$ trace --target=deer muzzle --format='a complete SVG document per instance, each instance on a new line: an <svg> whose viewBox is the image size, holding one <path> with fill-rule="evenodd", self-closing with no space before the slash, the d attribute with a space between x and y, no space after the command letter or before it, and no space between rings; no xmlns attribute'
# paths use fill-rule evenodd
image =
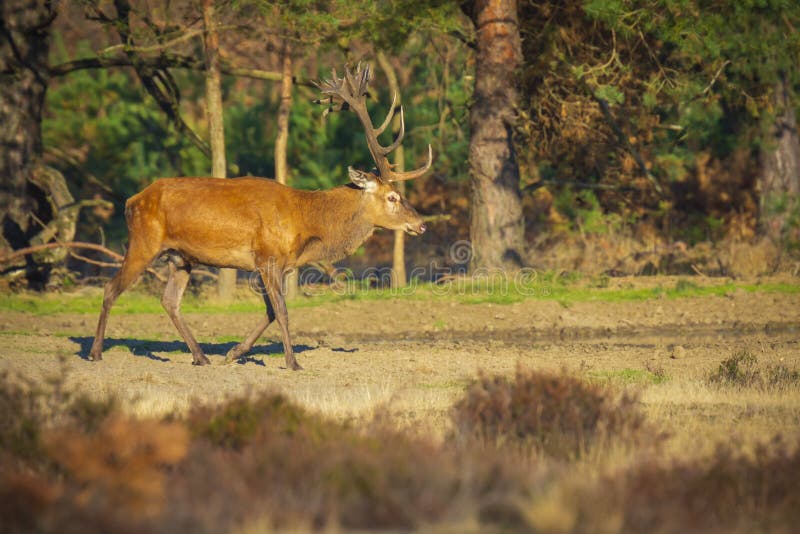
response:
<svg viewBox="0 0 800 534"><path fill-rule="evenodd" d="M418 223L407 223L405 229L406 233L414 236L418 236L422 234L426 231L426 225L421 221Z"/></svg>

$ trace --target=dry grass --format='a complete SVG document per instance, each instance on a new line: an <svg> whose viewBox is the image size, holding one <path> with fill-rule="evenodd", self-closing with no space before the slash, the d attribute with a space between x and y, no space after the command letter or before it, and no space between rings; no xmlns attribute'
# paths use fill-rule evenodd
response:
<svg viewBox="0 0 800 534"><path fill-rule="evenodd" d="M737 352L720 363L717 369L708 376L708 382L713 385L750 389L779 390L794 389L800 388L800 372L795 369L791 369L782 363L772 364L766 364L760 363L756 355L745 349Z"/></svg>
<svg viewBox="0 0 800 534"><path fill-rule="evenodd" d="M511 377L484 374L466 388L452 408L454 434L444 441L423 433L418 425L398 425L398 415L373 406L370 416L326 417L279 394L258 393L193 407L186 415L140 419L123 414L115 402L100 403L65 393L62 379L38 389L25 388L6 374L0 382L0 415L6 423L0 444L0 519L10 532L217 532L313 531L323 529L423 529L429 531L641 532L789 530L800 517L800 450L796 436L755 439L755 434L773 426L760 415L786 410L797 420L800 403L788 390L724 390L700 380L687 386L667 382L646 387L641 403L636 393L562 372L541 372L519 367ZM756 413L744 439L720 438L741 420L708 426L703 440L701 406L723 406L738 394ZM681 394L686 423L681 431L672 394ZM661 434L673 432L664 455ZM716 415L730 414L730 409L720 408Z"/></svg>
<svg viewBox="0 0 800 534"><path fill-rule="evenodd" d="M658 424L670 437L665 443L664 453L670 457L680 459L709 456L719 444L735 438L743 447L750 448L770 436L781 435L792 437L800 435L797 430L800 426L800 391L796 388L773 390L765 390L759 387L721 387L708 381L704 376L679 380L673 380L644 390L642 396L643 408L649 420Z"/></svg>
<svg viewBox="0 0 800 534"><path fill-rule="evenodd" d="M267 340L245 365L222 366L219 362L245 320L237 314L187 315L216 365L195 369L166 317L143 314L112 320L110 337L118 340L99 365L77 358L95 319L79 315L5 316L0 368L16 371L0 380L0 525L8 532L248 532L337 530L414 529L433 532L490 532L789 531L796 524L798 464L800 392L793 378L800 363L800 346L793 331L770 331L799 309L796 299L744 291L716 297L617 303L539 303L459 305L431 301L430 305L345 303L292 315L295 342L306 371L292 374L280 369L279 344ZM377 339L354 337L364 316L372 318ZM679 281L642 280L641 284L679 288ZM392 330L398 323L409 329L408 339ZM717 380L720 370L745 380ZM60 374L55 353L67 356ZM467 418L451 420L456 405ZM582 338L584 327L601 335ZM453 329L473 336L461 339Z"/></svg>

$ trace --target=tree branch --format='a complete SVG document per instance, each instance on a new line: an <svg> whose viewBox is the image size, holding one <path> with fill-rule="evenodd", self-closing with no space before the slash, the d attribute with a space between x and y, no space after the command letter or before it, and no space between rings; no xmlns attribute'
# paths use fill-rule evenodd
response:
<svg viewBox="0 0 800 534"><path fill-rule="evenodd" d="M49 74L54 77L63 76L81 70L141 66L154 69L162 69L177 68L202 71L205 67L201 62L193 58L179 55L165 54L149 58L137 58L136 65L130 57L116 57L110 58L100 57L84 58L63 63L50 67ZM282 76L280 72L249 68L244 68L223 64L219 67L221 73L229 76L242 77L269 81L280 82ZM315 87L311 81L294 76L292 84L308 87Z"/></svg>
<svg viewBox="0 0 800 534"><path fill-rule="evenodd" d="M605 190L622 191L634 191L635 188L628 186L616 186L608 184L601 184L579 181L541 179L537 182L524 186L521 192L524 194L534 191L547 185L568 186L583 189Z"/></svg>
<svg viewBox="0 0 800 534"><path fill-rule="evenodd" d="M91 58L84 58L63 63L50 67L49 74L54 77L66 75L80 70L110 68L117 67L134 67L134 61L129 57L93 57ZM202 70L202 64L195 59L185 56L164 54L153 58L140 58L137 62L143 66L154 69L165 68L183 68L197 70Z"/></svg>
<svg viewBox="0 0 800 534"><path fill-rule="evenodd" d="M98 55L103 56L119 50L125 53L149 53L162 51L172 46L188 40L192 38L203 35L203 30L191 30L174 39L165 42L147 46L139 46L123 43L111 46L99 51Z"/></svg>

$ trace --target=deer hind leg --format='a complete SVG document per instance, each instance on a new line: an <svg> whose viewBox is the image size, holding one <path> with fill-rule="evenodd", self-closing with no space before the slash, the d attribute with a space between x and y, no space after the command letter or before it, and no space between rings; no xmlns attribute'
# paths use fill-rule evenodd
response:
<svg viewBox="0 0 800 534"><path fill-rule="evenodd" d="M184 292L190 278L191 266L180 258L171 257L169 264L169 275L161 301L162 305L191 351L193 359L193 365L206 365L211 363L202 350L185 323L180 312L180 307Z"/></svg>
<svg viewBox="0 0 800 534"><path fill-rule="evenodd" d="M302 367L296 360L293 353L288 326L288 314L284 299L283 288L283 273L273 268L261 269L261 275L266 291L268 297L274 309L275 317L278 324L281 329L284 348L285 358L287 368L293 370L302 370Z"/></svg>
<svg viewBox="0 0 800 534"><path fill-rule="evenodd" d="M111 308L118 297L123 292L137 279L159 252L158 248L147 244L143 239L132 239L120 269L112 279L105 285L103 302L95 337L90 353L89 359L95 361L102 360L103 343L108 318Z"/></svg>
<svg viewBox="0 0 800 534"><path fill-rule="evenodd" d="M270 324L275 320L275 312L271 302L262 283L261 282L260 287L265 304L266 310L265 315L243 341L228 351L226 358L226 363L233 363L248 352Z"/></svg>

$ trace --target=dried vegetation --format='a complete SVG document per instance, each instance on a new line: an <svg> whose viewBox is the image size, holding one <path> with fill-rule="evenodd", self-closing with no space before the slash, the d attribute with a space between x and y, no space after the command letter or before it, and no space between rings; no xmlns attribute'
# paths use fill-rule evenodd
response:
<svg viewBox="0 0 800 534"><path fill-rule="evenodd" d="M795 444L777 438L753 448L726 443L708 457L666 458L658 452L663 436L645 417L637 396L569 374L536 372L519 367L513 377L478 376L451 410L452 426L447 439L438 441L411 429L401 430L388 414L365 421L340 422L306 410L278 394L264 393L235 398L214 406L198 406L186 414L157 419L137 419L124 415L113 401L99 402L64 393L62 377L39 389L5 374L0 383L0 520L6 532L203 532L341 529L350 530L454 528L464 531L586 531L639 532L787 530L800 519L800 452ZM738 355L720 365L719 375L748 376L749 360ZM622 445L629 460L613 469L598 467L598 461ZM758 379L747 379L737 387L764 387L764 370Z"/></svg>
<svg viewBox="0 0 800 534"><path fill-rule="evenodd" d="M772 364L765 364L759 363L758 359L752 352L742 349L720 363L718 368L708 376L708 382L713 385L768 390L783 390L791 388L800 388L800 373L796 369L792 369L782 363Z"/></svg>

